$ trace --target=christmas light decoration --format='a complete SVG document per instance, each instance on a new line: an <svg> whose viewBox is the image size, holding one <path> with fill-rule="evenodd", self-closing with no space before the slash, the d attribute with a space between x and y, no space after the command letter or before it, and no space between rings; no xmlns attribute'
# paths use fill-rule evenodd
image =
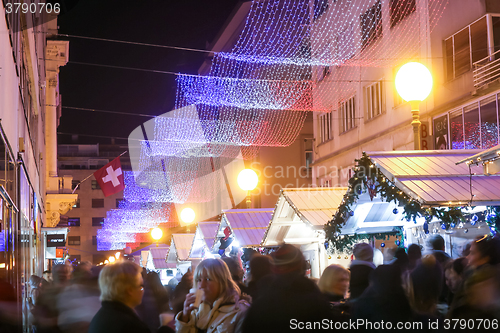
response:
<svg viewBox="0 0 500 333"><path fill-rule="evenodd" d="M415 1L391 1L389 19L390 29L383 29L381 1L346 0L328 4L328 9L319 16L311 15L310 1L273 0L264 2L253 1L244 28L231 52L221 52L214 54L211 72L206 76L183 76L178 78L178 106L191 103L247 109L251 108L324 111L329 111L336 106L333 100L338 100L350 94L357 83L352 77L358 77L361 67L393 67L395 59L411 58L424 42L419 28L421 19ZM448 0L430 0L427 5L429 32L435 27L447 4ZM331 81L343 84L319 84L318 75L325 72L324 67L332 67ZM314 104L309 100L314 90ZM290 87L297 87L297 91L291 91ZM283 87L278 90L273 87Z"/></svg>

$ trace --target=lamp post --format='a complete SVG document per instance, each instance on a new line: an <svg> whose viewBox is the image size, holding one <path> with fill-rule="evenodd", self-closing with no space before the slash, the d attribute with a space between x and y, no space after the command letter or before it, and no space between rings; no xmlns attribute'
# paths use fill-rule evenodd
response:
<svg viewBox="0 0 500 333"><path fill-rule="evenodd" d="M412 123L414 134L414 150L421 150L420 127L421 123L419 117L419 103L428 97L432 89L433 81L431 73L423 64L416 62L409 62L401 67L396 75L395 80L396 89L400 96L406 101L410 102L412 115L413 117Z"/></svg>
<svg viewBox="0 0 500 333"><path fill-rule="evenodd" d="M188 207L186 208L184 208L181 212L181 219L184 223L188 224L187 231L190 232L190 228L189 226L194 220L196 215L193 209Z"/></svg>
<svg viewBox="0 0 500 333"><path fill-rule="evenodd" d="M152 238L156 241L156 247L158 247L158 243L161 238L162 238L163 234L162 230L160 228L156 227L157 228L152 229L151 234Z"/></svg>
<svg viewBox="0 0 500 333"><path fill-rule="evenodd" d="M254 170L248 169L243 169L239 174L237 178L237 182L239 186L242 190L247 191L246 201L247 209L251 208L251 201L250 192L255 189L258 183L258 177Z"/></svg>

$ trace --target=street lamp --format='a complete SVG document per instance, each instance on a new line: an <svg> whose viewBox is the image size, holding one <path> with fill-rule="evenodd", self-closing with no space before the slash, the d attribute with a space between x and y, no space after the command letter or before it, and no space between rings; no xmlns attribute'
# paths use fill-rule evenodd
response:
<svg viewBox="0 0 500 333"><path fill-rule="evenodd" d="M413 117L412 123L414 134L414 150L421 150L420 129L421 123L419 117L419 103L428 97L432 89L433 81L431 73L423 64L416 62L409 62L401 67L396 75L395 80L396 89L400 96L406 101L410 102L412 115Z"/></svg>
<svg viewBox="0 0 500 333"><path fill-rule="evenodd" d="M193 209L188 207L186 208L184 208L181 212L181 219L184 223L188 224L187 228L187 232L190 232L190 226L189 226L195 219L196 215Z"/></svg>
<svg viewBox="0 0 500 333"><path fill-rule="evenodd" d="M158 243L159 241L162 237L163 233L161 229L157 227L157 228L152 229L151 234L152 238L156 241L156 247L158 247Z"/></svg>
<svg viewBox="0 0 500 333"><path fill-rule="evenodd" d="M247 195L246 200L247 209L251 208L251 201L250 192L255 189L258 183L258 177L254 170L248 169L243 169L239 174L237 178L237 182L239 186L242 190L247 191Z"/></svg>

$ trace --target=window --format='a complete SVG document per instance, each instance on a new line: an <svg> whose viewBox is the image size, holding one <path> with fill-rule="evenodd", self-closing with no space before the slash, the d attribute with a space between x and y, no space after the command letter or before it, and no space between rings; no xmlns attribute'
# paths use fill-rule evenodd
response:
<svg viewBox="0 0 500 333"><path fill-rule="evenodd" d="M120 203L124 201L123 198L119 198L121 199L116 199L116 208L120 208Z"/></svg>
<svg viewBox="0 0 500 333"><path fill-rule="evenodd" d="M489 149L499 144L499 116L500 94L492 94L472 103L451 111L444 115L434 118L435 149L446 149L448 146L448 132L450 136L450 149Z"/></svg>
<svg viewBox="0 0 500 333"><path fill-rule="evenodd" d="M72 207L73 208L80 208L80 199L77 199L75 203Z"/></svg>
<svg viewBox="0 0 500 333"><path fill-rule="evenodd" d="M92 180L91 184L92 190L99 190L101 189L98 182L96 181L98 180Z"/></svg>
<svg viewBox="0 0 500 333"><path fill-rule="evenodd" d="M332 114L333 113L329 112L328 113L320 114L318 118L319 122L319 129L320 143L325 142L333 138L332 127Z"/></svg>
<svg viewBox="0 0 500 333"><path fill-rule="evenodd" d="M100 227L102 226L104 222L104 218L102 217L93 217L92 220L92 226L96 226Z"/></svg>
<svg viewBox="0 0 500 333"><path fill-rule="evenodd" d="M92 236L92 245L95 246L97 245L97 236Z"/></svg>
<svg viewBox="0 0 500 333"><path fill-rule="evenodd" d="M340 103L339 107L340 121L340 132L343 133L350 130L356 126L355 111L355 96L354 96L345 101Z"/></svg>
<svg viewBox="0 0 500 333"><path fill-rule="evenodd" d="M313 161L313 139L306 139L304 140L305 146L305 150L304 148L305 154L305 165L307 169L310 169Z"/></svg>
<svg viewBox="0 0 500 333"><path fill-rule="evenodd" d="M408 16L412 13L416 11L416 5L415 0L390 0L390 24L391 28Z"/></svg>
<svg viewBox="0 0 500 333"><path fill-rule="evenodd" d="M487 20L492 19L488 16L484 16L484 17L461 30L449 38L445 40L446 66L446 74L448 80L454 79L464 73L468 72L472 68L472 64L488 56L488 33Z"/></svg>
<svg viewBox="0 0 500 333"><path fill-rule="evenodd" d="M92 208L103 208L104 206L104 199L92 199Z"/></svg>
<svg viewBox="0 0 500 333"><path fill-rule="evenodd" d="M365 47L382 35L382 21L381 4L380 0L362 15L360 16L362 48L364 49Z"/></svg>
<svg viewBox="0 0 500 333"><path fill-rule="evenodd" d="M80 245L80 236L68 236L68 245Z"/></svg>
<svg viewBox="0 0 500 333"><path fill-rule="evenodd" d="M377 82L364 88L366 119L368 120L372 119L381 114L385 111L384 95L385 95L383 80Z"/></svg>
<svg viewBox="0 0 500 333"><path fill-rule="evenodd" d="M80 226L80 219L78 216L77 218L73 217L72 218L68 218L68 226L73 226L77 227Z"/></svg>
<svg viewBox="0 0 500 333"><path fill-rule="evenodd" d="M72 189L73 191L80 182L80 180L72 180ZM78 188L79 190L79 187Z"/></svg>
<svg viewBox="0 0 500 333"><path fill-rule="evenodd" d="M434 138L435 142L434 145L434 149L438 150L442 150L449 149L448 144L449 140L448 139L448 115L445 115L434 119L433 124L434 132Z"/></svg>

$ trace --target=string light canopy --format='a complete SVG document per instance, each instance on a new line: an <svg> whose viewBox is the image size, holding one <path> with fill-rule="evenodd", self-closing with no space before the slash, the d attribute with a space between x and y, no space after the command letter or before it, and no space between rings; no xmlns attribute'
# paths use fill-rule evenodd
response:
<svg viewBox="0 0 500 333"><path fill-rule="evenodd" d="M449 0L429 0L425 9L418 7L414 0L393 0L389 5L388 23L383 21L381 1L351 0L341 0L325 5L323 1L315 1L315 7L311 8L310 1L284 0L253 1L244 28L232 52L221 52L214 54L211 72L206 76L178 76L178 105L189 103L245 109L256 108L270 110L276 109L314 111L329 111L336 108L335 102L352 93L362 68L371 67L393 67L398 60L411 58L426 40L421 31L423 21L428 28L427 35L435 27ZM330 80L323 80L325 72L330 72ZM329 81L335 84L324 84L319 81ZM314 91L314 103L310 100Z"/></svg>

